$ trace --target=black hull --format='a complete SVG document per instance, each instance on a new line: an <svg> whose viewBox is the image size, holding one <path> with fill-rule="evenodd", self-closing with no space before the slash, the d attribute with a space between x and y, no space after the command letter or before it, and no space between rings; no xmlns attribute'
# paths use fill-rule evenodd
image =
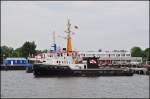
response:
<svg viewBox="0 0 150 99"><path fill-rule="evenodd" d="M33 67L31 66L27 66L26 69L26 73L33 73Z"/></svg>
<svg viewBox="0 0 150 99"><path fill-rule="evenodd" d="M77 70L73 70L68 67L70 66L64 66L48 65L34 65L33 68L33 73L35 77L50 76L86 76L84 77L88 76L86 77L95 76L132 76L133 74L133 72L131 71L115 70L113 69L106 70L102 69L93 69Z"/></svg>

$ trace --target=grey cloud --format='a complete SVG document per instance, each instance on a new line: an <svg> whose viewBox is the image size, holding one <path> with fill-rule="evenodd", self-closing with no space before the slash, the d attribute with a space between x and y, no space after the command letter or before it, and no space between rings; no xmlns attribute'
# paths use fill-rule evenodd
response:
<svg viewBox="0 0 150 99"><path fill-rule="evenodd" d="M73 42L74 48L78 49L87 50L96 50L100 48L109 50L118 49L129 49L133 46L139 46L143 48L148 47L149 23L149 7L148 2L141 1L141 2L128 1L120 2L115 1L99 2L74 2L72 1L68 2L64 1L56 2L47 1L43 2L27 2L29 1L24 2L20 2L16 1L17 2L2 2L2 16L1 14L2 21L2 45L5 44L16 48L23 44L26 40L35 41L37 45L38 49L49 49L50 45L52 42L52 33L54 29L58 35L64 35L64 31L66 23L68 17L70 17L71 21L73 25L79 25L79 30L74 31L77 33L73 37ZM57 43L65 48L65 39L57 38Z"/></svg>

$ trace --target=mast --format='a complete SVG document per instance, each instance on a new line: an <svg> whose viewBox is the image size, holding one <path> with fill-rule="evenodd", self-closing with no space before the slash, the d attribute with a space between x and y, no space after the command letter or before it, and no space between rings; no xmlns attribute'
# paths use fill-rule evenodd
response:
<svg viewBox="0 0 150 99"><path fill-rule="evenodd" d="M65 31L67 34L67 52L72 52L72 43L71 32L70 28L71 26L69 18L68 20L67 27L67 31Z"/></svg>

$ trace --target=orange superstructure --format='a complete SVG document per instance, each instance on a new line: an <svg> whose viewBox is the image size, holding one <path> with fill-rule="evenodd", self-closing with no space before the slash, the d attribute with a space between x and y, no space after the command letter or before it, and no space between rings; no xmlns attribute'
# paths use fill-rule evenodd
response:
<svg viewBox="0 0 150 99"><path fill-rule="evenodd" d="M72 52L72 41L71 36L67 38L67 52Z"/></svg>
<svg viewBox="0 0 150 99"><path fill-rule="evenodd" d="M66 48L67 52L72 52L72 42L71 33L70 26L71 28L70 20L68 18L67 31L65 31L67 34L67 50Z"/></svg>

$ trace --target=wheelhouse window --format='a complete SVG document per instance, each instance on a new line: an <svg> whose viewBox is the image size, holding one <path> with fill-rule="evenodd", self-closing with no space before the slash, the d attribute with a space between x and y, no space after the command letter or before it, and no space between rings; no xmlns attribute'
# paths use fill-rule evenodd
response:
<svg viewBox="0 0 150 99"><path fill-rule="evenodd" d="M63 56L62 52L60 55Z"/></svg>
<svg viewBox="0 0 150 99"><path fill-rule="evenodd" d="M57 56L60 56L59 52L58 54L57 52Z"/></svg>
<svg viewBox="0 0 150 99"><path fill-rule="evenodd" d="M126 56L132 56L130 54L126 54Z"/></svg>
<svg viewBox="0 0 150 99"><path fill-rule="evenodd" d="M125 56L125 54L120 55L123 56Z"/></svg>
<svg viewBox="0 0 150 99"><path fill-rule="evenodd" d="M115 54L111 54L110 56L115 56Z"/></svg>
<svg viewBox="0 0 150 99"><path fill-rule="evenodd" d="M120 54L115 55L118 56L120 56Z"/></svg>

